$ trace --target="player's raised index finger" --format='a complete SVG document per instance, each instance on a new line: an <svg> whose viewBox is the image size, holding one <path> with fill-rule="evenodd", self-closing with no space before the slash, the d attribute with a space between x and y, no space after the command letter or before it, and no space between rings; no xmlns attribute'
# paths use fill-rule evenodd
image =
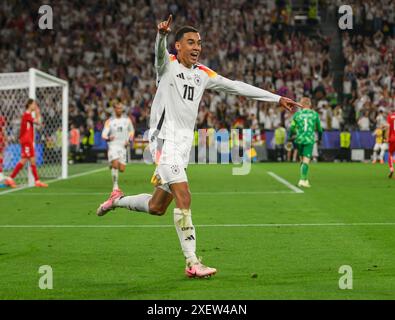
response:
<svg viewBox="0 0 395 320"><path fill-rule="evenodd" d="M166 23L166 26L169 27L172 21L172 14L170 14L168 19Z"/></svg>

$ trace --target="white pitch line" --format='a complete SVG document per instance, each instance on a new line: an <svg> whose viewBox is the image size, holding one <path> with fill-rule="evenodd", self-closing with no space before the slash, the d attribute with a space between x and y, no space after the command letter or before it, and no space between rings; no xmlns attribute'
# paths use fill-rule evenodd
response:
<svg viewBox="0 0 395 320"><path fill-rule="evenodd" d="M290 189L294 191L296 193L304 193L304 191L298 188L290 183L286 180L276 174L272 172L267 172L268 174L278 181L286 186Z"/></svg>
<svg viewBox="0 0 395 320"><path fill-rule="evenodd" d="M285 224L281 223L265 224L209 224L195 225L196 227L203 228L207 228L214 227L218 228L225 227L223 228L242 227L308 227L336 227L369 226L395 226L395 222L363 222L359 223L305 223ZM153 225L0 225L0 228L174 228L174 225L157 225L151 224Z"/></svg>
<svg viewBox="0 0 395 320"><path fill-rule="evenodd" d="M61 181L67 181L67 180L83 176L88 175L106 170L109 167L105 167L103 168L97 169L81 173L69 176L67 179L55 179L47 181L44 181L48 184L50 184ZM14 192L21 191L27 189L33 188L35 186L25 186L23 187L22 187L11 189L1 192L0 191L0 196L2 195L9 194ZM43 193L42 193L43 195L45 194Z"/></svg>
<svg viewBox="0 0 395 320"><path fill-rule="evenodd" d="M284 179L272 172L266 172L271 176L292 190L294 192L284 191L234 191L212 192L196 192L191 195L202 195L206 196L217 195L236 195L240 194L244 195L263 194L291 194L298 193L296 194L304 193L302 190L294 186ZM31 193L18 194L19 197L20 195L27 196L37 195L54 196L72 196L95 195L106 195L109 193L96 193L92 192L84 193L83 192L79 193L40 193L33 192ZM46 182L49 184L61 181L66 181L70 179L92 174L103 171L107 169L107 167L102 168L73 175L64 180L62 179L54 179ZM25 186L18 188L12 189L0 192L0 196L3 195L32 188L31 186Z"/></svg>
<svg viewBox="0 0 395 320"><path fill-rule="evenodd" d="M226 190L222 192L192 192L192 196L203 196L232 195L246 195L267 194L295 194L295 192L289 191L231 191L227 192ZM98 195L102 196L110 194L109 193L97 192L73 192L67 193L69 192L59 193L60 192L52 193L44 193L30 192L28 193L20 193L14 196L58 196L56 197L63 196L77 196Z"/></svg>

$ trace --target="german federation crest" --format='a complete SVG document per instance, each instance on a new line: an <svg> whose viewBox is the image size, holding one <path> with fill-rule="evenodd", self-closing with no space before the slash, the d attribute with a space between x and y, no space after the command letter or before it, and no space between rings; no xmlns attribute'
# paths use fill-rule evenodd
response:
<svg viewBox="0 0 395 320"><path fill-rule="evenodd" d="M180 169L178 165L172 165L171 168L172 172L174 175L178 175L180 173Z"/></svg>
<svg viewBox="0 0 395 320"><path fill-rule="evenodd" d="M195 74L194 77L194 81L197 86L200 86L201 84L201 79L199 75L197 74Z"/></svg>

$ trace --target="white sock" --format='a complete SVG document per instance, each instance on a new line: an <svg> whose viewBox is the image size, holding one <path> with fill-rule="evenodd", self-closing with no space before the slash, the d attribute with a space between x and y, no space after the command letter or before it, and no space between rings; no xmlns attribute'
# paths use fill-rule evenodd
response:
<svg viewBox="0 0 395 320"><path fill-rule="evenodd" d="M149 201L152 197L152 195L150 194L138 194L140 195L129 196L123 197L115 201L115 205L118 207L126 208L133 211L144 212L150 213L149 212Z"/></svg>
<svg viewBox="0 0 395 320"><path fill-rule="evenodd" d="M187 263L194 263L198 262L196 255L196 240L195 229L192 223L191 213L191 209L184 209L174 208L174 222L184 256L185 256Z"/></svg>
<svg viewBox="0 0 395 320"><path fill-rule="evenodd" d="M113 186L113 190L118 189L119 189L118 184L118 169L112 168L111 170L112 176Z"/></svg>

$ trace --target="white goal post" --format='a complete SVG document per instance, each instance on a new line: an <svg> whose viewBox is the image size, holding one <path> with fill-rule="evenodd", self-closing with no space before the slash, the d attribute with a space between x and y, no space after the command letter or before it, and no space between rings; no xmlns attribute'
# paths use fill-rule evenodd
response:
<svg viewBox="0 0 395 320"><path fill-rule="evenodd" d="M41 124L35 127L35 155L40 178L44 180L61 178L65 179L68 175L68 97L69 88L68 82L31 67L28 72L6 73L0 73L0 116L4 116L6 124L4 129L6 141L6 147L3 155L4 161L4 168L5 175L9 175L16 163L20 158L19 133L21 117L25 109L25 105L28 98L35 99L40 107L41 115ZM17 183L32 185L34 181L29 173L30 165L27 170L23 170L17 177Z"/></svg>

